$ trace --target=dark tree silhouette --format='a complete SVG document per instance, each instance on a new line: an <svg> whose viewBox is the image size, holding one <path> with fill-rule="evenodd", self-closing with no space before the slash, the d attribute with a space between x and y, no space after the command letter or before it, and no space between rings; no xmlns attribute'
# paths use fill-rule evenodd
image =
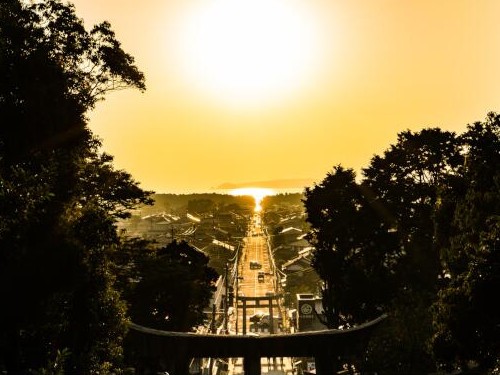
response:
<svg viewBox="0 0 500 375"><path fill-rule="evenodd" d="M446 274L446 284L438 294L439 300L433 305L434 328L435 332L431 344L439 363L447 369L460 369L467 372L469 360L475 362L481 371L486 372L499 365L500 357L500 310L497 296L500 286L500 115L491 112L484 122L477 122L469 126L466 132L460 137L463 147L465 162L461 168L459 190L442 192L440 209L446 211L446 215L439 216L438 227L445 228L446 240L441 242L443 248L441 252Z"/></svg>
<svg viewBox="0 0 500 375"><path fill-rule="evenodd" d="M384 264L384 252L391 251L396 244L393 234L389 230L391 223L381 219L369 195L364 193L364 188L356 182L353 170L338 166L319 184L306 189L304 202L308 221L312 228L308 236L309 240L315 247L312 265L324 282L322 291L324 311L327 325L331 328L361 323L380 314L384 303L389 299L388 295L391 291L387 264Z"/></svg>
<svg viewBox="0 0 500 375"><path fill-rule="evenodd" d="M31 3L15 0L5 0L0 3L0 133L0 299L2 303L0 318L6 328L0 331L0 369L12 373L47 367L64 353L65 363L57 365L71 373L105 373L119 363L126 322L125 306L114 288L114 278L111 272L110 255L119 245L115 224L117 218L127 216L126 210L140 203L149 203L149 197L127 173L113 169L111 156L99 154L99 142L88 129L86 114L108 91L128 87L144 88L144 77L133 64L133 59L122 50L107 22L97 25L90 31L86 31L81 20L75 15L73 6L52 0Z"/></svg>
<svg viewBox="0 0 500 375"><path fill-rule="evenodd" d="M137 281L132 284L126 296L130 306L131 319L136 323L154 328L173 331L191 331L193 327L203 323L204 318L203 309L208 306L218 275L214 269L208 266L209 258L203 253L183 241L179 243L175 241L162 248L150 250L148 256L144 257L137 265Z"/></svg>
<svg viewBox="0 0 500 375"><path fill-rule="evenodd" d="M443 273L433 220L439 192L447 188L463 163L458 140L454 134L436 129L425 129L417 133L407 131L399 134L397 143L393 145L381 156L374 156L369 167L363 170L363 180L357 184L353 170L336 167L320 184L306 190L305 207L312 230L309 237L316 250L313 265L324 282L323 301L327 320L331 327L361 322L381 311L389 312L391 319L367 354L368 364L373 370L401 371L431 371L434 364L425 344L431 335L431 318L429 307L435 299Z"/></svg>

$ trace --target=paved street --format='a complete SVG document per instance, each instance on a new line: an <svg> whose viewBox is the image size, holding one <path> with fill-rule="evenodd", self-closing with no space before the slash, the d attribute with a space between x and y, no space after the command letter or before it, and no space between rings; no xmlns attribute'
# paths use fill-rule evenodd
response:
<svg viewBox="0 0 500 375"><path fill-rule="evenodd" d="M272 271L271 262L267 245L267 240L261 226L261 219L259 214L254 214L248 233L248 235L244 240L245 246L244 246L238 267L238 295L248 297L263 297L268 293L275 294L275 290L274 286L275 282ZM247 334L250 330L251 323L250 316L259 313L266 314L270 313L268 307L247 308ZM243 333L242 314L242 308L238 313L238 333ZM273 315L278 317L279 311L276 306L273 310ZM259 281L259 273L264 274ZM258 266L251 267L251 262Z"/></svg>
<svg viewBox="0 0 500 375"><path fill-rule="evenodd" d="M238 266L238 284L236 289L239 296L252 297L263 297L269 293L274 295L276 293L274 276L266 238L261 223L261 217L257 212L253 217L246 237ZM261 358L261 367L262 373L275 374L282 374L291 373L291 362L290 358ZM269 335L269 327L260 326L250 321L251 316L255 314L269 314L269 306L249 308L247 310L246 334ZM231 323L232 333L235 334L237 329L237 334L243 334L243 318L242 309L240 308L233 318ZM243 373L243 363L241 358L229 359L229 374L235 375ZM273 311L275 330L279 332L278 318L280 315L280 310L277 306L273 306ZM264 274L264 276L259 279L259 273Z"/></svg>

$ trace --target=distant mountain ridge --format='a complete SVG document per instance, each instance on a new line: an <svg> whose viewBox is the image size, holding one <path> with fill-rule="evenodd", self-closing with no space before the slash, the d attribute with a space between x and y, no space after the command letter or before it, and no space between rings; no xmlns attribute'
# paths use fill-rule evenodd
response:
<svg viewBox="0 0 500 375"><path fill-rule="evenodd" d="M226 189L249 188L261 188L280 189L299 188L303 188L307 186L312 186L315 181L311 178L304 178L300 179L285 179L273 180L261 181L242 183L230 183L228 182L221 184L213 189Z"/></svg>

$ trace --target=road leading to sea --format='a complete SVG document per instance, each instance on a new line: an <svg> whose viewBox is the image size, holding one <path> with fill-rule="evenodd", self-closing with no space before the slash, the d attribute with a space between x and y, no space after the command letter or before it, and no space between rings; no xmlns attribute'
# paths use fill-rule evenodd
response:
<svg viewBox="0 0 500 375"><path fill-rule="evenodd" d="M253 297L259 297L264 296L268 293L275 294L273 276L266 237L262 228L260 215L257 212L253 217L246 237L244 239L244 245L238 266L238 293L240 296ZM266 307L252 308L247 309L247 319L252 315L261 312L266 315L270 310ZM243 332L242 315L242 308L238 313L239 322L238 323L238 333ZM249 332L250 322L249 319L247 322L247 332ZM258 267L251 267L251 261L258 265ZM278 315L278 310L274 308L274 315ZM259 280L259 273L265 276Z"/></svg>
<svg viewBox="0 0 500 375"><path fill-rule="evenodd" d="M244 239L244 244L238 265L238 285L237 292L239 296L254 297L266 296L267 293L276 294L275 288L276 282L272 268L272 261L270 258L266 235L262 227L261 218L260 213L255 213L252 218L246 237ZM262 368L262 373L277 374L291 373L291 363L290 358L276 358L274 359L262 358L261 362ZM270 308L266 307L247 308L247 334L269 335L269 329L261 329L250 321L251 316L259 313L268 314ZM229 367L229 374L242 374L242 359L230 360ZM234 333L243 334L242 308L237 313L233 323ZM278 306L273 306L273 313L276 323L280 314ZM252 261L255 264L259 264L260 268L250 267ZM259 272L264 272L264 278L259 281Z"/></svg>

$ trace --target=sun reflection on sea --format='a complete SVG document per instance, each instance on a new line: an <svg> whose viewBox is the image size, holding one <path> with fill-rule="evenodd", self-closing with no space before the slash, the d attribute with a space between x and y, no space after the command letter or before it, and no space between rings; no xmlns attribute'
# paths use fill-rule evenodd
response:
<svg viewBox="0 0 500 375"><path fill-rule="evenodd" d="M268 188L263 188L250 187L246 188L239 188L231 190L230 194L234 196L252 196L255 201L255 206L254 211L259 213L262 209L261 203L264 197L271 195L275 195L277 193L273 190Z"/></svg>

